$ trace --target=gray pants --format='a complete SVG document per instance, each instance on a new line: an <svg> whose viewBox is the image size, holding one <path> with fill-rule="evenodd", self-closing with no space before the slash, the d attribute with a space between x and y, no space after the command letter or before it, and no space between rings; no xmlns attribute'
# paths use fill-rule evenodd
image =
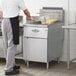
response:
<svg viewBox="0 0 76 76"><path fill-rule="evenodd" d="M3 19L2 22L2 26L1 24L3 37L4 47L4 51L6 59L6 65L5 70L9 70L14 68L12 68L15 64L15 54L17 49L17 45L14 45L13 42L13 38L12 31L11 24L9 19Z"/></svg>

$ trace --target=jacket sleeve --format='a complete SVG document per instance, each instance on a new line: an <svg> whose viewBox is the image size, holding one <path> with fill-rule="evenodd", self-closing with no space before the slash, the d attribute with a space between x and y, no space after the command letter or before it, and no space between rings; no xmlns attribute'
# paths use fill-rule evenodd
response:
<svg viewBox="0 0 76 76"><path fill-rule="evenodd" d="M18 5L21 10L25 10L26 8L24 0L18 0Z"/></svg>

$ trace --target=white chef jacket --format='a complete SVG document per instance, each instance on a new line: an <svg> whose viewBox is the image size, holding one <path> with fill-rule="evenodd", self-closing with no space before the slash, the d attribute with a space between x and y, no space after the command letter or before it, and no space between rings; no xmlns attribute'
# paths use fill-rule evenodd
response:
<svg viewBox="0 0 76 76"><path fill-rule="evenodd" d="M19 14L20 9L23 10L27 9L26 8L25 4L23 0L1 0L0 5L0 9L2 10L3 14L3 18L10 18L18 16Z"/></svg>

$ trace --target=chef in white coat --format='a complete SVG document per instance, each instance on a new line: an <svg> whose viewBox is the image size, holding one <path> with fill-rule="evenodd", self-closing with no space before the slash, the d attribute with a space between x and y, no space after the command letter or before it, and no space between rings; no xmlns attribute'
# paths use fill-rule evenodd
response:
<svg viewBox="0 0 76 76"><path fill-rule="evenodd" d="M18 18L20 17L18 17L20 9L21 11L22 9L27 18L27 20L32 20L31 15L30 17L30 13L26 7L24 1L22 0L0 0L1 1L0 10L0 18L2 18L2 26L1 24L3 38L4 44L4 46L5 50L4 50L6 58L6 64L5 71L5 75L10 75L19 74L19 72L20 66L17 66L15 63L15 56L17 48L17 46L19 43L19 19Z"/></svg>

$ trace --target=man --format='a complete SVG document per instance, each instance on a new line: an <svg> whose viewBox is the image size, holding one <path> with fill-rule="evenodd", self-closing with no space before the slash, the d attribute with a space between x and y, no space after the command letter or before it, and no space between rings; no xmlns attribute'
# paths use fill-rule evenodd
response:
<svg viewBox="0 0 76 76"><path fill-rule="evenodd" d="M23 11L27 18L27 20L31 20L30 12L28 10L25 5L23 0L1 0L1 4L0 7L1 5L0 9L1 7L0 12L0 16L2 19L2 26L1 24L3 37L5 49L6 60L5 75L10 75L19 74L19 72L20 66L17 66L15 63L15 55L17 48L18 43L19 45L19 21L18 17L20 9L23 10Z"/></svg>

